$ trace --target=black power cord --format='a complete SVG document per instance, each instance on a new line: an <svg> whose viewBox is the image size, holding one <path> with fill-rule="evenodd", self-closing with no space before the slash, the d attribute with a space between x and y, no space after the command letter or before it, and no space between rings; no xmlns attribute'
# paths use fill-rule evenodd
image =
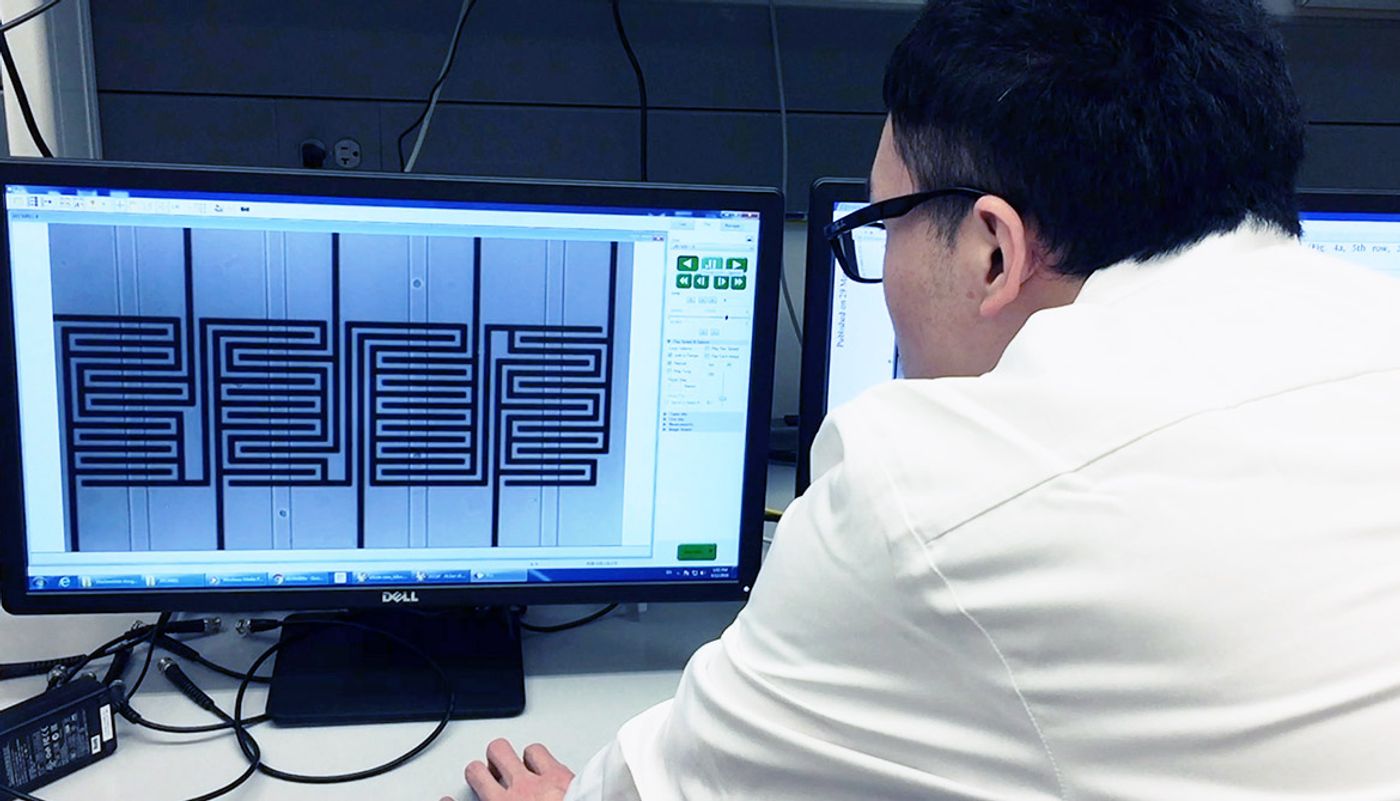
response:
<svg viewBox="0 0 1400 801"><path fill-rule="evenodd" d="M397 141L397 151L399 158L399 164L401 172L411 172L414 167L443 86L455 63L466 21L477 4L479 0L464 0L446 57L438 75L430 89L423 109L415 120L399 134ZM404 141L419 125L423 126L411 155L406 157L404 151Z"/></svg>
<svg viewBox="0 0 1400 801"><path fill-rule="evenodd" d="M261 763L261 748L245 727L237 725L231 716L224 712L215 701L197 686L174 661L164 657L158 664L158 669L167 680L195 704L208 711L234 730L249 763L247 769L232 781L217 789L194 798L189 801L209 801L230 793L249 780L257 771Z"/></svg>
<svg viewBox="0 0 1400 801"><path fill-rule="evenodd" d="M429 734L406 753L384 764L351 773L326 775L304 775L278 769L263 763L262 750L248 729L269 720L267 713L246 717L242 713L248 688L254 683L270 680L257 674L258 669L290 641L283 639L263 651L246 672L230 669L209 660L189 645L169 637L170 633L201 633L218 629L218 619L171 621L171 613L163 613L154 625L139 624L86 655L0 666L34 675L58 669L52 680L62 684L91 662L111 656L115 658L107 673L114 705L123 718L134 725L164 733L188 735L233 731L249 764L247 769L230 783L186 801L211 801L234 791L257 772L288 782L311 784L331 784L357 781L388 773L415 758L435 742L450 722L456 705L450 678L437 662L412 643L384 629L352 621L333 619L309 619L294 621L259 619L239 622L238 631L245 633L269 631L287 626L339 626L357 629L387 639L424 660L440 679L446 701L441 719ZM156 667L182 694L220 719L219 723L196 726L174 726L145 719L130 703L144 681L158 648L239 680L233 715L226 713L204 693L172 658L161 658ZM120 676L131 659L133 650L143 645L147 647L142 669L129 692L122 692ZM36 796L0 784L0 794L7 794L21 801L44 801ZM586 620L564 625L570 627L588 622L615 608L615 604Z"/></svg>
<svg viewBox="0 0 1400 801"><path fill-rule="evenodd" d="M53 158L53 153L38 127L28 96L20 76L7 40L6 34L11 30L46 12L59 4L63 0L50 0L45 3L7 23L0 24L0 56L14 92L26 127L41 155L46 158Z"/></svg>
<svg viewBox="0 0 1400 801"><path fill-rule="evenodd" d="M126 695L127 701L138 692L144 681L152 664L158 638L163 635L172 615L169 611L161 614L146 640L147 651L142 668L137 678Z"/></svg>
<svg viewBox="0 0 1400 801"><path fill-rule="evenodd" d="M334 784L358 781L385 774L409 762L429 747L441 734L450 722L455 708L455 698L450 678L440 665L426 653L410 642L387 630L353 621L330 618L310 618L293 621L278 621L266 619L240 621L238 627L239 632L253 633L291 626L334 626L352 628L381 637L405 649L424 661L437 675L441 683L446 701L443 713L434 729L420 742L404 754L376 767L349 773L325 775L303 775L275 768L260 760L260 756L252 752L242 738L251 719L242 718L246 693L259 668L284 647L294 640L282 639L265 649L252 664L238 687L231 721L234 729L240 736L240 747L250 760L259 759L257 770L265 775L285 781L304 784Z"/></svg>
<svg viewBox="0 0 1400 801"><path fill-rule="evenodd" d="M198 651L186 643L162 634L157 640L156 644L161 649L200 665L205 668L221 675L241 681L246 678L255 683L269 683L272 679L268 676L257 676L246 673L224 666L205 657Z"/></svg>
<svg viewBox="0 0 1400 801"><path fill-rule="evenodd" d="M94 661L118 654L133 648L142 640L154 633L155 626L138 623L129 630L105 643L86 655L76 658L62 658L60 668L50 671L51 684L62 684L75 675L84 667ZM211 623L207 620L192 620L167 623L169 630L183 632L206 631ZM31 668L40 663L33 662L3 666L7 668ZM0 672L0 678L16 677ZM35 672L26 675L37 675Z"/></svg>
<svg viewBox="0 0 1400 801"><path fill-rule="evenodd" d="M648 137L649 105L644 72L640 64L626 31L621 14L620 0L611 0L612 15L619 40L625 52L635 76L639 95L640 129L639 133L640 143L640 180L644 182L649 180L648 173Z"/></svg>
<svg viewBox="0 0 1400 801"><path fill-rule="evenodd" d="M44 801L42 799L14 788L9 787L0 783L0 794L6 794L13 797L19 801Z"/></svg>
<svg viewBox="0 0 1400 801"><path fill-rule="evenodd" d="M134 725L162 733L186 735L206 734L230 730L234 728L233 724L228 722L194 726L180 726L159 723L146 718L124 701L118 709L123 718ZM270 717L266 715L257 715L243 720L243 726L250 727L270 721Z"/></svg>
<svg viewBox="0 0 1400 801"><path fill-rule="evenodd" d="M531 624L521 620L520 625L523 630L539 633L554 633L578 628L589 624L602 618L620 607L618 603L613 603L578 619L562 623L543 625Z"/></svg>
<svg viewBox="0 0 1400 801"><path fill-rule="evenodd" d="M112 701L119 714L132 723L159 731L182 734L191 734L234 729L249 760L249 766L234 780L214 790L190 798L185 801L212 801L232 792L245 783L256 773L261 759L261 748L246 728L259 720L251 718L243 722L243 728L237 727L231 717L226 713L205 693L196 686L171 659L165 658L158 665L158 669L182 694L220 719L222 723L203 727L171 727L145 720L129 704L130 695L122 692L118 681L113 684ZM0 794L7 794L21 801L44 801L34 795L0 784Z"/></svg>
<svg viewBox="0 0 1400 801"><path fill-rule="evenodd" d="M88 657L83 654L58 658L32 661L0 664L0 680L4 680L34 676L43 675L58 667L70 669L87 663Z"/></svg>

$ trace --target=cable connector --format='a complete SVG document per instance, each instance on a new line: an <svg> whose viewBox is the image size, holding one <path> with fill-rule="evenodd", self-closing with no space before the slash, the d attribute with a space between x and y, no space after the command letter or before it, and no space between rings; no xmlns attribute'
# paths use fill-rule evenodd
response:
<svg viewBox="0 0 1400 801"><path fill-rule="evenodd" d="M281 621L276 619L262 618L252 618L250 619L240 619L235 626L235 631L241 636L247 636L253 634L269 631L279 628L283 625Z"/></svg>
<svg viewBox="0 0 1400 801"><path fill-rule="evenodd" d="M168 633L191 633L214 634L222 631L222 619L218 617L207 617L184 621L177 621L166 627L165 631ZM197 624L201 627L196 630L187 632L179 625L184 623Z"/></svg>
<svg viewBox="0 0 1400 801"><path fill-rule="evenodd" d="M222 628L222 620L218 617L206 617L169 621L161 630L166 634L211 634L220 632ZM127 639L139 639L148 635L155 629L155 625L137 620L127 634Z"/></svg>
<svg viewBox="0 0 1400 801"><path fill-rule="evenodd" d="M157 667L161 674L177 689L194 703L204 709L223 717L223 713L219 710L215 701L194 683L173 659L164 656L157 663Z"/></svg>

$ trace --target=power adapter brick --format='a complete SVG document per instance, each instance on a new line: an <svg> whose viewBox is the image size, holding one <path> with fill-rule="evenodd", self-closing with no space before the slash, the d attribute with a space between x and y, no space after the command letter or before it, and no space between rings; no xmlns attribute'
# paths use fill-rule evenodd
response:
<svg viewBox="0 0 1400 801"><path fill-rule="evenodd" d="M0 785L28 793L113 754L117 745L111 690L92 677L82 677L11 707L0 711ZM0 790L0 801L10 801L15 797Z"/></svg>

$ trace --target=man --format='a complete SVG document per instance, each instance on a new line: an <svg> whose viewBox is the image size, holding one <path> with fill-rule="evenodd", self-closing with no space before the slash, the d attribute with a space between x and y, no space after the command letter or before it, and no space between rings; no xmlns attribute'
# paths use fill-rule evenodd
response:
<svg viewBox="0 0 1400 801"><path fill-rule="evenodd" d="M1254 0L933 0L892 58L884 86L889 117L870 178L874 208L856 221L883 220L889 234L883 280L908 375L832 413L814 450L814 486L788 510L750 603L722 638L693 656L674 700L638 716L575 778L537 745L520 757L501 740L466 775L481 799L870 799L1180 801L1184 799L1400 799L1400 489L1400 283L1314 254L1301 245L1293 187L1302 152L1303 127L1279 42ZM845 256L846 270L869 276L880 269Z"/></svg>

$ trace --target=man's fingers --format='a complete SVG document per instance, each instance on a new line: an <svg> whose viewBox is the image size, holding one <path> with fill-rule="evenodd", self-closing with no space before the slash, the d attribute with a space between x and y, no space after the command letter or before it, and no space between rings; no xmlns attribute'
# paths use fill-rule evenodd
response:
<svg viewBox="0 0 1400 801"><path fill-rule="evenodd" d="M511 743L502 737L491 742L487 748L487 760L490 766L500 776L500 783L507 788L511 786L513 777L522 773L527 770Z"/></svg>
<svg viewBox="0 0 1400 801"><path fill-rule="evenodd" d="M572 772L552 755L544 745L538 743L528 746L523 753L524 765L534 772L541 775L546 775L554 773L563 773L572 778Z"/></svg>
<svg viewBox="0 0 1400 801"><path fill-rule="evenodd" d="M497 801L505 798L506 790L492 774L486 764L480 761L473 761L467 765L465 772L466 781L481 801Z"/></svg>

